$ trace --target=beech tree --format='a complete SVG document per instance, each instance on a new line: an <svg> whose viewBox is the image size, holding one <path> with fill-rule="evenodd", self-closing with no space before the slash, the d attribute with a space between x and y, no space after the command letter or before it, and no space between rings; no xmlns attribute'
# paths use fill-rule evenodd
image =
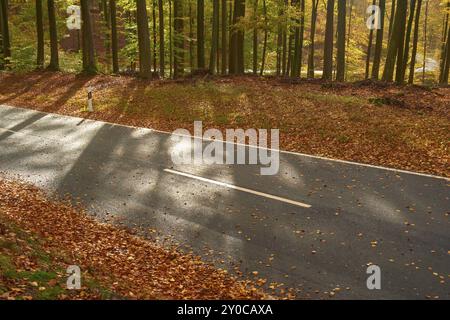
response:
<svg viewBox="0 0 450 320"><path fill-rule="evenodd" d="M398 0L391 34L389 42L384 72L383 73L383 81L393 81L395 66L397 60L397 76L396 81L401 83L400 75L401 77L401 70L403 66L403 59L405 31L406 16L407 8L407 0Z"/></svg>
<svg viewBox="0 0 450 320"><path fill-rule="evenodd" d="M197 66L200 70L205 68L205 60L204 29L205 29L204 22L204 0L197 0Z"/></svg>
<svg viewBox="0 0 450 320"><path fill-rule="evenodd" d="M49 66L47 68L50 70L59 70L59 61L58 44L57 27L56 22L55 5L54 0L47 0L48 18L49 22L50 44L50 53L51 53Z"/></svg>
<svg viewBox="0 0 450 320"><path fill-rule="evenodd" d="M338 0L338 23L337 30L338 34L337 41L337 60L336 81L344 81L345 77L345 46L346 34L345 36L346 30L346 0Z"/></svg>
<svg viewBox="0 0 450 320"><path fill-rule="evenodd" d="M332 80L333 62L334 33L334 8L335 4L334 0L327 0L327 11L326 24L324 45L323 64L323 79L330 81Z"/></svg>
<svg viewBox="0 0 450 320"><path fill-rule="evenodd" d="M236 27L241 18L245 17L245 0L234 0L233 19L233 24L235 26L231 28L230 50L229 55L229 70L230 74L244 74L244 30L240 27Z"/></svg>
<svg viewBox="0 0 450 320"><path fill-rule="evenodd" d="M420 17L422 4L422 0L418 0L417 5L416 15L415 18L414 27L413 46L411 56L411 60L409 74L408 82L409 84L413 84L414 80L415 70L416 57L418 44L419 40L419 31Z"/></svg>
<svg viewBox="0 0 450 320"><path fill-rule="evenodd" d="M43 69L44 67L44 36L43 19L42 0L37 0L35 1L36 13L36 26L37 44L37 48L36 65L38 69Z"/></svg>
<svg viewBox="0 0 450 320"><path fill-rule="evenodd" d="M82 39L83 68L83 72L90 74L95 74L97 70L95 60L95 53L93 37L93 30L91 14L91 2L88 0L80 0L81 8L81 15L82 23L81 27Z"/></svg>
<svg viewBox="0 0 450 320"><path fill-rule="evenodd" d="M111 47L112 57L113 73L119 73L118 51L118 45L117 24L117 13L116 0L110 0L109 3L110 10L111 28Z"/></svg>
<svg viewBox="0 0 450 320"><path fill-rule="evenodd" d="M173 41L174 45L174 77L176 78L182 76L184 73L184 63L185 51L184 46L185 42L184 33L184 29L183 0L173 0L174 14L173 12L174 20L174 37Z"/></svg>
<svg viewBox="0 0 450 320"><path fill-rule="evenodd" d="M319 0L312 0L311 22L310 37L310 41L308 59L308 67L307 72L308 78L314 78L314 63L315 43L316 23L317 19L317 15Z"/></svg>
<svg viewBox="0 0 450 320"><path fill-rule="evenodd" d="M383 45L384 25L386 6L386 0L379 0L380 16L380 21L379 29L377 29L376 40L374 55L372 70L372 78L378 81L381 59Z"/></svg>
<svg viewBox="0 0 450 320"><path fill-rule="evenodd" d="M150 40L148 22L147 9L146 4L146 0L136 0L136 7L137 27L138 35L139 57L139 73L140 77L145 78L151 78L151 57Z"/></svg>

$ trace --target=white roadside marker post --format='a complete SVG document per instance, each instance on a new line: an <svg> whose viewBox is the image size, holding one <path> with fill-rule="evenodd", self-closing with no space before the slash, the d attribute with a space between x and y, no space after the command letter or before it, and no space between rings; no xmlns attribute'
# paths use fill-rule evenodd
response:
<svg viewBox="0 0 450 320"><path fill-rule="evenodd" d="M88 99L87 103L88 107L87 106L88 112L92 112L94 111L93 106L92 100L93 96L92 95L93 89L90 85L87 90L88 95Z"/></svg>

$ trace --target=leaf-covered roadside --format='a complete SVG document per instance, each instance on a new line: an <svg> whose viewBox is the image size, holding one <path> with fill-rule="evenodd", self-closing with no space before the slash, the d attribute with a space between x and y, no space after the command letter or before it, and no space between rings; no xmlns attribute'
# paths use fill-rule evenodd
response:
<svg viewBox="0 0 450 320"><path fill-rule="evenodd" d="M449 163L450 119L450 89L413 86L396 86L391 84L366 82L346 84L338 83L329 84L318 81L301 81L297 83L284 83L278 79L247 77L229 77L214 79L193 78L176 81L166 80L146 81L124 76L116 77L101 75L91 77L62 73L35 72L26 74L0 73L0 103L50 112L128 125L172 131L178 128L185 128L192 131L194 120L202 120L204 129L213 128L224 130L228 128L278 128L280 132L280 149L352 161L450 177ZM89 114L83 111L86 107L86 90L90 85L95 89L93 95L95 112Z"/></svg>
<svg viewBox="0 0 450 320"><path fill-rule="evenodd" d="M68 290L66 283L67 278L66 269L69 263L63 254L45 249L42 245L43 241L40 237L28 231L24 231L19 228L0 211L0 300L43 300L66 299L106 299L121 298L121 296L101 286L92 274L87 269L82 276L84 280L80 290Z"/></svg>
<svg viewBox="0 0 450 320"><path fill-rule="evenodd" d="M86 272L90 275L94 275L96 280L118 297L137 299L262 299L271 297L252 281L239 279L226 271L215 267L202 261L199 257L162 247L153 242L131 234L126 230L117 228L111 225L100 223L86 214L83 210L68 203L49 199L42 191L33 186L5 179L0 177L0 221L10 221L31 237L35 235L41 239L40 247L47 255L53 252L63 255L64 259L59 262L61 266L67 264L80 266L82 273L82 283ZM56 296L59 298L104 298L104 291L94 288L86 288L84 296L71 296L64 292ZM3 227L0 231L6 243L17 243L24 240L14 239L16 233L9 231L10 227ZM5 258L5 264L12 273L28 269L9 258ZM14 297L11 288L0 288L4 294L3 298ZM25 289L17 294L26 299L33 298ZM21 259L28 259L26 249L23 254ZM41 283L32 283L39 288L46 285ZM0 286L7 284L2 275ZM6 249L1 247L2 260ZM61 280L61 273L54 278ZM27 265L36 265L37 262L31 262ZM60 282L56 282L52 281L53 286Z"/></svg>

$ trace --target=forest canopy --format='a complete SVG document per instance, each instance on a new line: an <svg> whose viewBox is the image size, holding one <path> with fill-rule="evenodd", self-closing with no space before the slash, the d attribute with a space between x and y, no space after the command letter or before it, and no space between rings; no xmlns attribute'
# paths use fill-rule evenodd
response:
<svg viewBox="0 0 450 320"><path fill-rule="evenodd" d="M393 81L400 83L448 83L450 60L450 0L218 0L214 1L190 0L0 0L0 69L19 72L45 68L70 72L135 74L144 78L165 77L179 77L192 73L273 75L294 78L322 78L326 80L351 81L366 79Z"/></svg>

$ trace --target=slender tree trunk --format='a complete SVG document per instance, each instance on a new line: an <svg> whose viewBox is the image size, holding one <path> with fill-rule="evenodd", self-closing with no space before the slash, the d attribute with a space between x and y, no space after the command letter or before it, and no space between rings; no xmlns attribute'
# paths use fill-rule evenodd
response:
<svg viewBox="0 0 450 320"><path fill-rule="evenodd" d="M405 33L406 14L407 8L407 0L398 0L397 5L391 36L389 41L386 62L383 74L383 81L392 81L394 73L396 61L397 59L397 68L400 64L400 69L402 65L403 50Z"/></svg>
<svg viewBox="0 0 450 320"><path fill-rule="evenodd" d="M294 36L296 35L292 34L289 34L288 40L287 51L287 58L286 71L285 76L289 76L291 75L292 63L292 52L293 42L295 41Z"/></svg>
<svg viewBox="0 0 450 320"><path fill-rule="evenodd" d="M446 43L447 36L449 23L450 9L450 1L448 1L447 4L446 9L447 11L445 15L443 20L442 41L441 49L440 64L440 76L439 80L442 81L442 77L445 65Z"/></svg>
<svg viewBox="0 0 450 320"><path fill-rule="evenodd" d="M291 71L291 76L297 78L301 76L302 56L303 47L304 27L305 4L305 0L302 0L293 2L293 5L298 5L300 6L299 10L301 15L300 18L295 20L295 22L297 25L295 28L294 52Z"/></svg>
<svg viewBox="0 0 450 320"><path fill-rule="evenodd" d="M244 31L237 27L237 23L245 16L245 0L234 0L233 24L230 41L231 43L229 55L230 71L229 69L230 74L244 74Z"/></svg>
<svg viewBox="0 0 450 320"><path fill-rule="evenodd" d="M280 22L278 22L277 44L276 53L276 75L280 77L281 71L282 52L283 38L283 29ZM281 19L283 12L282 5L278 3L279 8L278 13L278 18Z"/></svg>
<svg viewBox="0 0 450 320"><path fill-rule="evenodd" d="M192 1L188 0L189 12L189 42L188 40L189 46L189 62L190 70L191 74L194 69L194 43L193 39L194 35L193 30L193 22L194 22L192 6Z"/></svg>
<svg viewBox="0 0 450 320"><path fill-rule="evenodd" d="M424 32L423 51L423 57L422 76L422 84L426 83L425 82L426 65L427 53L427 40L428 33L427 35L428 29L428 16L429 0L424 0L426 1L425 6L425 13L424 28Z"/></svg>
<svg viewBox="0 0 450 320"><path fill-rule="evenodd" d="M315 42L316 25L317 17L317 13L319 0L312 0L312 5L311 22L310 39L310 43L308 59L308 68L307 75L308 73L308 78L314 78L314 64Z"/></svg>
<svg viewBox="0 0 450 320"><path fill-rule="evenodd" d="M138 44L139 50L139 76L143 78L151 78L152 73L151 68L151 56L150 39L150 35L148 23L148 17L147 13L146 0L136 0L137 6L137 12L136 10L137 18Z"/></svg>
<svg viewBox="0 0 450 320"><path fill-rule="evenodd" d="M369 32L369 37L367 53L366 58L365 75L365 79L369 79L370 62L372 54L373 38L374 29L372 28L374 27L373 25ZM374 5L376 4L376 0L373 0L372 5Z"/></svg>
<svg viewBox="0 0 450 320"><path fill-rule="evenodd" d="M389 40L391 38L393 25L394 25L395 12L396 4L396 0L392 0L390 16L389 22L388 39Z"/></svg>
<svg viewBox="0 0 450 320"><path fill-rule="evenodd" d="M293 44L293 50L289 52L289 63L288 61L289 67L290 76L295 78L299 78L299 65L298 61L299 57L300 35L300 19L296 17L290 20L292 20L291 34L291 38L290 43ZM295 8L297 11L301 11L299 9L300 0L291 0L291 6Z"/></svg>
<svg viewBox="0 0 450 320"><path fill-rule="evenodd" d="M285 76L289 74L288 67L289 69L288 62L288 58L290 51L290 43L288 46L288 32L287 25L283 25L283 29L282 58L282 75ZM283 11L283 20L285 24L286 22L286 11L289 4L289 0L284 0Z"/></svg>
<svg viewBox="0 0 450 320"><path fill-rule="evenodd" d="M414 27L413 46L412 50L411 59L408 83L412 85L414 81L415 69L416 58L419 34L420 15L421 13L422 0L418 0L416 12Z"/></svg>
<svg viewBox="0 0 450 320"><path fill-rule="evenodd" d="M407 0L403 0L406 2L403 7L403 1L399 0L399 4L401 5L401 14L399 18L400 20L400 27L398 35L399 37L399 42L397 56L396 77L395 79L397 84L402 84L404 81L404 61L403 63L405 48L405 43L406 33L405 35L407 13Z"/></svg>
<svg viewBox="0 0 450 320"><path fill-rule="evenodd" d="M349 3L349 17L348 32L347 37L346 56L346 63L345 76L345 80L347 80L348 70L349 60L349 56L348 51L350 47L350 43L352 27L353 9L353 0L350 0Z"/></svg>
<svg viewBox="0 0 450 320"><path fill-rule="evenodd" d="M59 70L59 60L58 49L57 28L56 24L55 5L54 0L47 0L48 12L49 25L50 41L50 50L51 54L50 63L48 67L49 70Z"/></svg>
<svg viewBox="0 0 450 320"><path fill-rule="evenodd" d="M118 45L117 24L117 11L116 0L110 0L109 3L110 8L111 28L111 45L112 57L113 73L117 74L118 73L119 73L118 50Z"/></svg>
<svg viewBox="0 0 450 320"><path fill-rule="evenodd" d="M253 74L257 75L258 67L258 25L257 27L258 19L257 15L258 5L258 0L253 0Z"/></svg>
<svg viewBox="0 0 450 320"><path fill-rule="evenodd" d="M5 66L4 65L5 62L3 58L3 13L1 0L0 1L0 70L3 70Z"/></svg>
<svg viewBox="0 0 450 320"><path fill-rule="evenodd" d="M2 42L2 48L3 58L2 65L0 69L2 69L6 66L7 68L10 64L11 53L10 36L9 30L8 7L8 1L6 0L1 0L0 5L1 24Z"/></svg>
<svg viewBox="0 0 450 320"><path fill-rule="evenodd" d="M37 59L36 61L37 69L43 69L44 67L44 36L43 21L43 17L42 0L37 0L35 1L36 11L36 23L37 45Z"/></svg>
<svg viewBox="0 0 450 320"><path fill-rule="evenodd" d="M416 4L416 0L411 0L410 7L410 11L406 32L404 49L403 58L403 63L401 71L401 73L398 77L398 78L402 84L404 81L407 66L409 57L409 53L410 41L412 29L415 13Z"/></svg>
<svg viewBox="0 0 450 320"><path fill-rule="evenodd" d="M334 29L334 8L335 4L334 0L327 0L327 12L326 25L324 45L323 79L330 81L332 80L333 64Z"/></svg>
<svg viewBox="0 0 450 320"><path fill-rule="evenodd" d="M82 22L81 29L82 33L83 63L83 72L87 74L95 74L97 71L95 60L95 53L93 35L93 30L91 13L90 9L92 4L89 0L81 0L81 14Z"/></svg>
<svg viewBox="0 0 450 320"><path fill-rule="evenodd" d="M261 65L260 76L263 76L264 72L266 57L267 46L268 36L268 24L267 11L267 7L266 0L263 0L263 5L264 25L264 39L262 57L262 61Z"/></svg>
<svg viewBox="0 0 450 320"><path fill-rule="evenodd" d="M184 29L183 0L174 0L174 61L174 77L177 78L184 74L184 57L185 53L184 47L185 43L184 34Z"/></svg>
<svg viewBox="0 0 450 320"><path fill-rule="evenodd" d="M221 72L224 76L227 72L227 54L228 56L227 49L227 0L222 0L221 11L222 14L221 19L221 38L222 42L221 47L222 53Z"/></svg>
<svg viewBox="0 0 450 320"><path fill-rule="evenodd" d="M443 68L441 69L440 78L440 84L444 84L447 85L448 83L449 78L450 62L450 25L447 31L447 37L445 51Z"/></svg>
<svg viewBox="0 0 450 320"><path fill-rule="evenodd" d="M169 2L169 75L171 79L173 75L173 29L172 20L173 22L172 15L172 0L168 0Z"/></svg>
<svg viewBox="0 0 450 320"><path fill-rule="evenodd" d="M244 40L245 35L244 30L240 28L238 31L237 36L237 70L238 74L244 74L245 70L244 55ZM238 14L239 20L245 17L245 0L237 0L238 6Z"/></svg>
<svg viewBox="0 0 450 320"><path fill-rule="evenodd" d="M152 20L153 42L153 72L157 73L157 37L156 18L156 9L157 3L156 5L156 0L152 0L152 16L153 22Z"/></svg>
<svg viewBox="0 0 450 320"><path fill-rule="evenodd" d="M372 79L378 80L379 78L379 73L381 60L381 56L383 44L384 25L386 5L386 0L379 0L380 16L380 23L378 31L377 29L374 57L373 65L372 70Z"/></svg>
<svg viewBox="0 0 450 320"><path fill-rule="evenodd" d="M159 71L160 77L164 78L165 74L165 40L164 19L164 13L163 0L158 0L158 4L159 24L159 63L160 61Z"/></svg>
<svg viewBox="0 0 450 320"><path fill-rule="evenodd" d="M204 21L204 0L197 0L197 62L198 66L196 66L200 69L204 69L205 67L205 57L204 34L204 28L205 30Z"/></svg>
<svg viewBox="0 0 450 320"><path fill-rule="evenodd" d="M213 23L212 30L211 45L211 49L209 65L209 73L214 74L216 70L216 63L217 53L219 41L219 17L220 13L219 12L220 8L219 5L219 1L213 1Z"/></svg>
<svg viewBox="0 0 450 320"><path fill-rule="evenodd" d="M345 46L346 34L345 36L346 28L346 0L338 0L338 23L337 30L338 34L337 39L337 58L336 81L345 81Z"/></svg>
<svg viewBox="0 0 450 320"><path fill-rule="evenodd" d="M105 47L105 63L109 69L110 65L111 49L111 43L110 34L111 36L110 29L111 28L110 24L111 18L110 20L110 15L108 3L108 0L102 0L101 3L103 13L104 25L106 30L105 33L104 45Z"/></svg>

